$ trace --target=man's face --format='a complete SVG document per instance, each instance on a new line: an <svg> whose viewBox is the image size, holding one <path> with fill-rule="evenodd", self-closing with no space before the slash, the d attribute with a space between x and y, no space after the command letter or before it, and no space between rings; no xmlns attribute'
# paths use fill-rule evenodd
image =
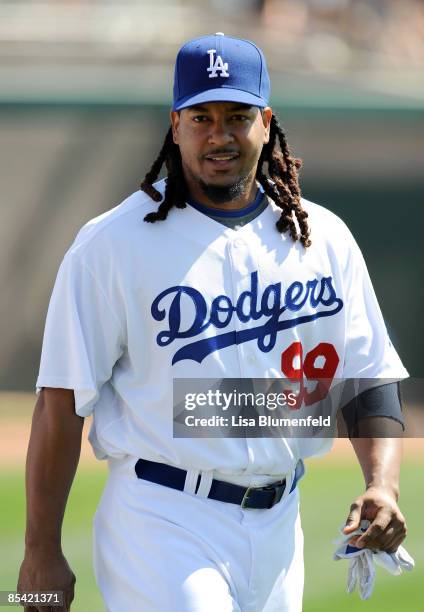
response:
<svg viewBox="0 0 424 612"><path fill-rule="evenodd" d="M187 108L179 112L171 112L171 119L174 141L180 148L184 172L190 191L195 194L199 188L213 201L224 202L236 198L246 185L252 181L256 173L257 163L264 144L268 142L272 110L268 107L262 110L257 107L229 102L213 102Z"/></svg>

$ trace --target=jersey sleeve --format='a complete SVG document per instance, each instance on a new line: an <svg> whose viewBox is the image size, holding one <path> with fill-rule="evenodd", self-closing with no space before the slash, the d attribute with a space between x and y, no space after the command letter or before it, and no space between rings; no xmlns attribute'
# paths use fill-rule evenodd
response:
<svg viewBox="0 0 424 612"><path fill-rule="evenodd" d="M68 251L60 266L50 301L45 326L39 373L36 384L37 393L44 387L66 388L75 390L75 410L78 415L85 417L91 413L98 398L101 386L111 377L113 366L122 354L124 342L123 327L119 317L93 274L84 263L79 255Z"/></svg>
<svg viewBox="0 0 424 612"><path fill-rule="evenodd" d="M379 379L382 385L392 380L401 380L408 377L408 372L404 367L389 337L381 310L379 306L365 262L359 248L349 231L350 237L350 251L344 276L346 284L345 291L346 324L345 355L343 378L348 379Z"/></svg>

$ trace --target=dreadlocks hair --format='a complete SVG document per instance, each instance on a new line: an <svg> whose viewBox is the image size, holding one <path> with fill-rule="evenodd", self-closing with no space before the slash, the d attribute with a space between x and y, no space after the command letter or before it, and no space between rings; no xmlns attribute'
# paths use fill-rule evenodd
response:
<svg viewBox="0 0 424 612"><path fill-rule="evenodd" d="M302 165L302 160L293 157L287 143L286 137L276 117L273 113L271 120L269 142L264 145L257 165L256 178L266 193L282 211L280 217L276 223L277 230L281 233L289 232L293 241L300 241L305 248L311 246L310 231L307 221L308 213L301 207L301 193L298 172ZM152 199L160 204L156 212L151 212L144 217L145 221L151 223L166 219L169 211L172 207L185 208L188 195L186 183L184 179L180 149L173 141L172 127L167 132L163 145L157 158L141 183L140 189L149 195ZM166 188L162 200L162 195L153 185L159 174L164 163L167 170ZM296 219L300 231L299 235L294 218ZM267 167L267 175L264 170L265 163Z"/></svg>

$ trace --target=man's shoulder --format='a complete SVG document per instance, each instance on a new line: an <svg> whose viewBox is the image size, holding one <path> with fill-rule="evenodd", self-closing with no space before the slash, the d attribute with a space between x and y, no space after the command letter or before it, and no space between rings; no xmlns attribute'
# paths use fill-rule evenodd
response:
<svg viewBox="0 0 424 612"><path fill-rule="evenodd" d="M157 210L158 204L147 194L140 190L131 194L115 207L91 219L81 227L74 240L69 250L73 252L81 252L90 247L91 243L96 243L96 247L103 239L108 242L121 239L127 235L129 228L134 227L134 222L141 228L145 225L144 220L145 215L152 211ZM165 180L155 183L155 188L162 194L165 188Z"/></svg>
<svg viewBox="0 0 424 612"><path fill-rule="evenodd" d="M301 201L302 207L308 214L308 221L312 234L319 235L324 241L339 242L345 244L345 246L354 244L355 240L348 226L344 220L335 213L324 206L311 201L302 197Z"/></svg>
<svg viewBox="0 0 424 612"><path fill-rule="evenodd" d="M336 226L347 229L345 222L336 214L332 211L324 206L302 197L301 200L302 207L308 214L308 218L315 223L323 227L323 228L328 227L329 223L332 227Z"/></svg>
<svg viewBox="0 0 424 612"><path fill-rule="evenodd" d="M330 235L335 229L345 232L350 232L346 224L339 216L329 209L322 205L312 201L304 197L301 197L301 203L302 209L308 213L308 222L312 231L321 233L324 235ZM274 201L268 198L268 202L270 203L275 215L281 215L281 209L276 205Z"/></svg>

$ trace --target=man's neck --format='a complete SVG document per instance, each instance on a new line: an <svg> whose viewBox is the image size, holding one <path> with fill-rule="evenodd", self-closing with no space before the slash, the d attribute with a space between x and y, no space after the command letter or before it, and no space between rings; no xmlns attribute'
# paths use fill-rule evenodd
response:
<svg viewBox="0 0 424 612"><path fill-rule="evenodd" d="M257 193L258 186L259 186L254 177L252 177L252 181L250 181L243 193L238 197L227 202L216 203L204 194L199 184L194 184L190 181L187 181L188 190L191 199L200 204L212 209L223 210L239 210L245 208L254 201Z"/></svg>

